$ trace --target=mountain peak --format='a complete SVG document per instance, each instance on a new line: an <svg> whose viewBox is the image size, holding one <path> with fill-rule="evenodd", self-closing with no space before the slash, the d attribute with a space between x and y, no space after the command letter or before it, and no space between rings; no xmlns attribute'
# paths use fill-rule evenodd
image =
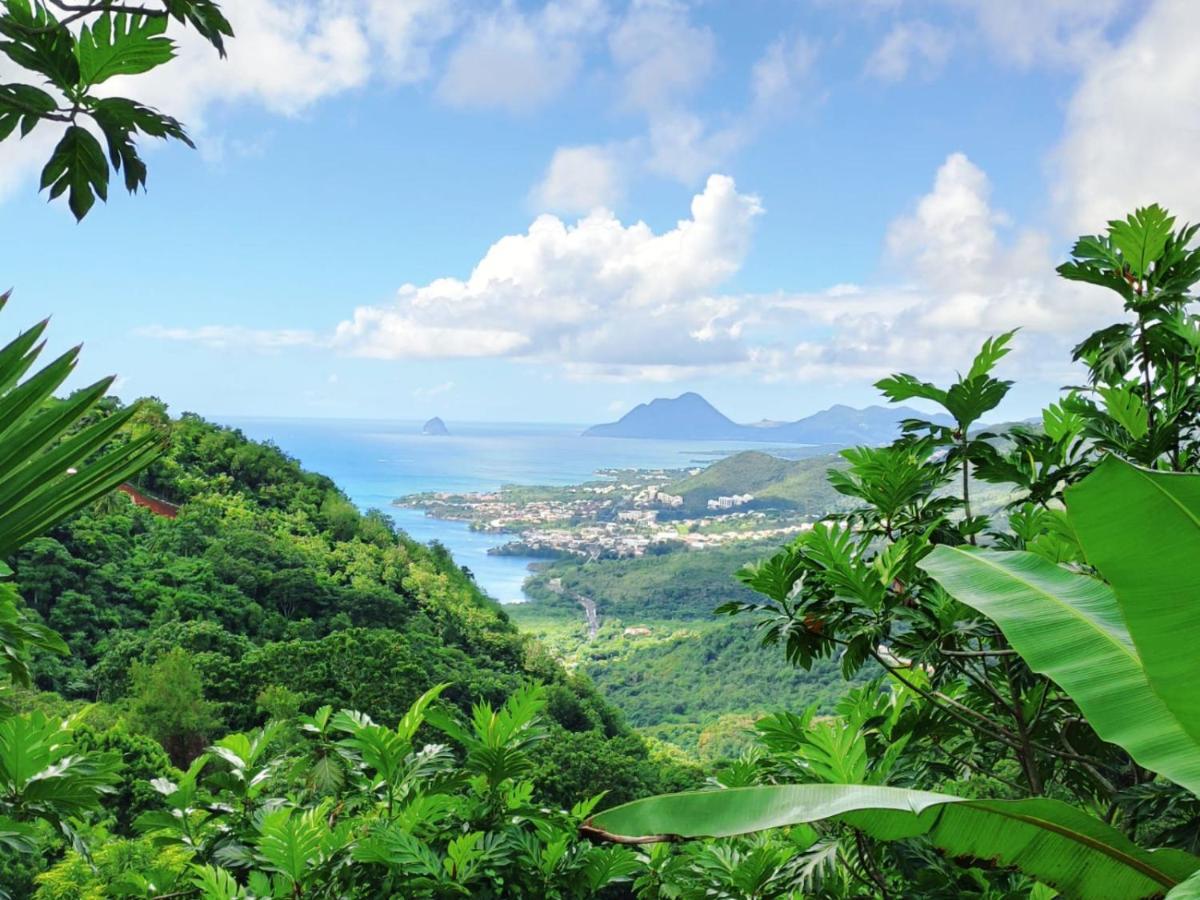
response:
<svg viewBox="0 0 1200 900"><path fill-rule="evenodd" d="M697 392L686 392L674 398L657 398L648 403L638 405L616 422L595 426L584 432L585 436L702 440L737 440L743 428L722 414Z"/></svg>

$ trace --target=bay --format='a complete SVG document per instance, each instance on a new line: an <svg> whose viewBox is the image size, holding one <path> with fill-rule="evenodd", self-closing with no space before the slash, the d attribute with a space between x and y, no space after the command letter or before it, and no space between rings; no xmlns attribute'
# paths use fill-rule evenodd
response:
<svg viewBox="0 0 1200 900"><path fill-rule="evenodd" d="M271 441L310 470L330 476L360 509L380 508L415 539L424 543L437 540L448 548L458 563L469 568L484 591L504 604L526 600L522 588L532 558L488 555L487 550L507 541L507 536L471 531L465 523L431 518L419 510L392 506L397 497L429 491L467 492L492 491L509 484L567 485L594 479L601 468L681 468L706 465L723 455L746 449L763 449L763 445L728 441L675 441L581 437L584 425L525 423L448 423L450 436L421 435L421 421L403 421L218 417L219 422L239 429L252 439Z"/></svg>

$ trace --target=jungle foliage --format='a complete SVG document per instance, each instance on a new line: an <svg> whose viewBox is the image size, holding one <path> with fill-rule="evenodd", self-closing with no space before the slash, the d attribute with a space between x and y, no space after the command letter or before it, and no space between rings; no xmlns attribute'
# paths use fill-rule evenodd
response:
<svg viewBox="0 0 1200 900"><path fill-rule="evenodd" d="M874 690L854 692L831 721L792 715L760 720L761 747L717 779L723 789L649 798L599 813L584 828L595 837L638 843L682 837L713 837L733 855L796 830L828 850L820 894L958 896L1191 897L1198 888L1200 724L1192 606L1200 567L1200 321L1189 310L1200 269L1195 233L1155 205L1110 224L1106 234L1081 238L1059 273L1065 278L1111 289L1121 296L1128 319L1092 334L1074 349L1087 378L1044 412L1041 429L1015 427L1003 443L976 427L1011 387L993 373L1015 335L989 339L956 382L944 388L901 373L877 385L895 403L920 398L947 411L954 426L911 420L893 446L847 450L848 468L831 473L831 483L860 506L830 518L774 556L741 572L763 599L729 604L724 612L753 616L765 639L801 667L834 655L849 675L871 660L888 674ZM973 479L1010 485L1018 492L1002 520L972 506ZM750 896L812 889L798 853L772 870L773 885Z"/></svg>
<svg viewBox="0 0 1200 900"><path fill-rule="evenodd" d="M0 499L4 581L0 581L0 847L0 890L15 896L378 896L400 881L420 886L413 896L510 896L518 872L544 869L544 896L587 896L628 873L633 856L579 843L575 827L601 791L621 800L699 781L686 765L656 757L585 680L569 674L533 640L522 634L443 549L415 544L378 513L361 514L327 478L307 472L277 449L189 415L174 420L152 399L128 408L104 396L110 378L60 399L53 398L77 351L34 372L43 324L0 348L0 468L21 493ZM158 505L156 513L112 489L121 483Z"/></svg>

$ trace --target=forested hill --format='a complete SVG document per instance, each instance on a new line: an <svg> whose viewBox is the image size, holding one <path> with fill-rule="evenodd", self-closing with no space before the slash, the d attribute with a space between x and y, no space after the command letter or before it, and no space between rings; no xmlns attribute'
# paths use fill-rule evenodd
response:
<svg viewBox="0 0 1200 900"><path fill-rule="evenodd" d="M749 493L755 496L755 506L784 507L819 515L846 505L846 500L830 484L827 476L830 469L845 467L845 461L835 453L796 460L783 459L760 451L744 451L715 462L696 473L667 486L666 491L683 497L686 509L703 510L708 501L722 495Z"/></svg>
<svg viewBox="0 0 1200 900"><path fill-rule="evenodd" d="M13 564L25 601L69 642L73 655L38 660L37 686L68 698L120 705L168 748L178 765L226 731L259 725L269 716L312 710L323 704L359 709L384 722L395 721L423 691L442 681L452 684L444 696L463 707L483 699L499 704L530 678L546 683L555 734L538 756L554 777L538 778L555 801L570 802L601 789L623 798L661 787L661 767L650 759L646 746L584 679L571 676L530 638L519 633L500 606L485 596L442 547L416 544L376 511L362 515L327 477L305 471L278 449L187 414L172 422L161 407L150 406L139 425L169 434L169 450L134 484L138 489L180 506L177 518L158 517L117 492L21 550ZM194 698L179 685L197 683Z"/></svg>

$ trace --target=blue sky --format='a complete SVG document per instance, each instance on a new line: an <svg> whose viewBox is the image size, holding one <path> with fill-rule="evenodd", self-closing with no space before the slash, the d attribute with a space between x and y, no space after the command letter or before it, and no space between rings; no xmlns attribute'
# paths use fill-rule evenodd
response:
<svg viewBox="0 0 1200 900"><path fill-rule="evenodd" d="M201 148L164 147L151 151L149 194L115 197L79 225L36 193L36 165L53 133L0 146L0 280L17 288L7 319L10 330L53 312L56 342L87 342L81 378L119 371L122 395L157 394L174 408L210 414L597 422L651 397L698 390L738 420L797 418L834 402L873 403L872 381L895 368L945 378L988 333L1024 325L1007 372L1019 382L1006 413L1027 416L1069 378L1068 347L1117 313L1101 294L1056 282L1052 274L1074 235L1140 203L1161 201L1185 216L1200 216L1200 177L1195 172L1200 66L1189 47L1200 23L1200 5L1186 0L810 0L695 3L603 0L475 4L443 0L240 0L226 4L238 36L225 63L185 34L177 62L119 89L185 119Z"/></svg>

